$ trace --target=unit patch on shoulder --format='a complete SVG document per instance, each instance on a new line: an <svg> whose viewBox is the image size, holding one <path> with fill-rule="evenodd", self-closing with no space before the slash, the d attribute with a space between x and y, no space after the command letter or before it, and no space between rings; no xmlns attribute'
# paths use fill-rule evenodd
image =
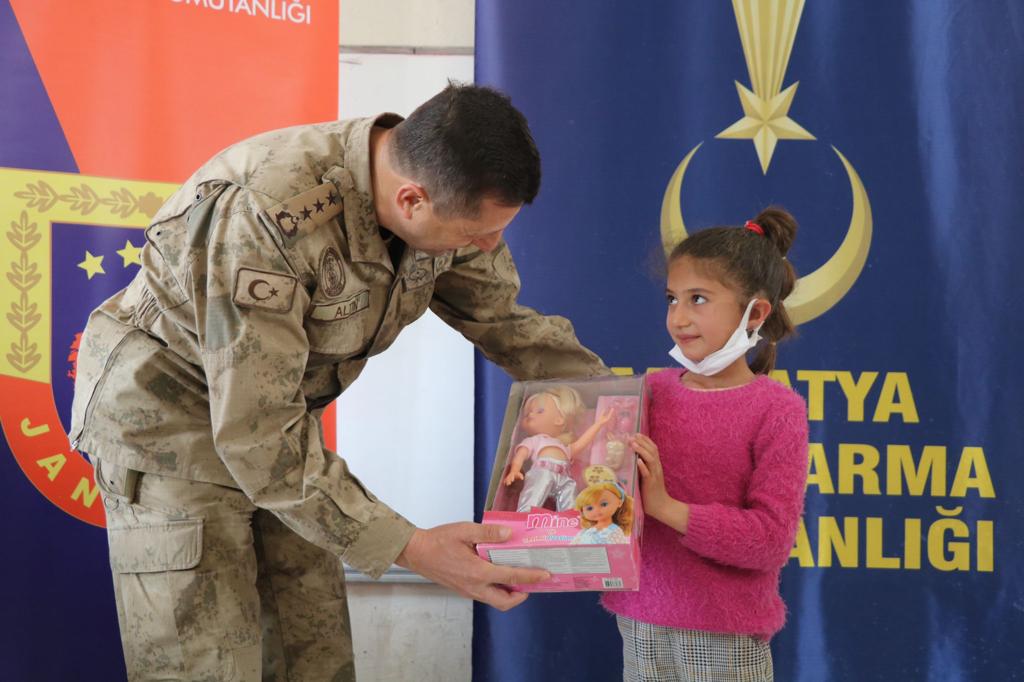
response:
<svg viewBox="0 0 1024 682"><path fill-rule="evenodd" d="M326 296L332 298L340 296L344 288L345 276L342 260L337 250L333 247L325 247L320 257L319 276L319 281L321 289Z"/></svg>
<svg viewBox="0 0 1024 682"><path fill-rule="evenodd" d="M288 312L292 306L297 281L295 277L280 273L270 272L247 268L240 268L237 273L232 301L237 305L244 307L263 309L273 312L282 313Z"/></svg>

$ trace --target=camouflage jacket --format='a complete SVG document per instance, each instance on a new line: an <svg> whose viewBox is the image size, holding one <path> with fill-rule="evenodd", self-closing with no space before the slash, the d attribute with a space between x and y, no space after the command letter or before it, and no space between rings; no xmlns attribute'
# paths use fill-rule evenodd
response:
<svg viewBox="0 0 1024 682"><path fill-rule="evenodd" d="M434 257L406 247L396 270L377 224L371 196L369 136L372 125L396 125L398 116L376 117L271 131L232 146L204 165L164 204L147 231L141 269L133 282L92 312L80 346L70 436L74 448L128 468L238 488L306 538L373 576L387 569L409 539L414 527L366 490L348 471L344 460L325 449L319 417L325 407L356 379L369 357L388 348L402 328L420 317L428 307L517 379L586 376L608 372L599 359L579 344L568 321L516 305L519 279L505 243L489 254L471 247Z"/></svg>

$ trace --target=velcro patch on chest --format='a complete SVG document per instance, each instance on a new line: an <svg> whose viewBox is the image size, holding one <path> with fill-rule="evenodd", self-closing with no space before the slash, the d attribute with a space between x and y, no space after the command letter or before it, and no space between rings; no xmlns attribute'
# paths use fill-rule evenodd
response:
<svg viewBox="0 0 1024 682"><path fill-rule="evenodd" d="M325 247L320 255L319 278L319 284L322 291L331 299L340 296L344 288L345 278L344 266L337 250L333 247Z"/></svg>
<svg viewBox="0 0 1024 682"><path fill-rule="evenodd" d="M278 313L288 312L292 308L297 280L290 275L247 268L240 268L236 275L233 299L234 304L244 307L256 308Z"/></svg>
<svg viewBox="0 0 1024 682"><path fill-rule="evenodd" d="M435 278L439 275L451 269L454 252L448 252L434 258L434 274Z"/></svg>
<svg viewBox="0 0 1024 682"><path fill-rule="evenodd" d="M403 290L408 291L419 288L433 281L433 278L430 271L417 265L412 269L403 275Z"/></svg>

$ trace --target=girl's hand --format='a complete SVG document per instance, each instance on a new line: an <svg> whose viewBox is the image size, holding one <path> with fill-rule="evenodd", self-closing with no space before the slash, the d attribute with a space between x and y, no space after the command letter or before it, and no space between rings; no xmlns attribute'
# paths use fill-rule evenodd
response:
<svg viewBox="0 0 1024 682"><path fill-rule="evenodd" d="M611 408L609 408L598 418L596 422L599 426L603 426L610 422L613 416L614 410Z"/></svg>
<svg viewBox="0 0 1024 682"><path fill-rule="evenodd" d="M641 476L641 492L644 509L653 517L658 518L665 507L672 499L667 492L665 485L664 474L657 446L647 435L637 433L629 442L639 457L637 463Z"/></svg>
<svg viewBox="0 0 1024 682"><path fill-rule="evenodd" d="M504 483L506 486L510 486L517 480L523 480L524 476L520 470L516 470L509 473L504 479Z"/></svg>

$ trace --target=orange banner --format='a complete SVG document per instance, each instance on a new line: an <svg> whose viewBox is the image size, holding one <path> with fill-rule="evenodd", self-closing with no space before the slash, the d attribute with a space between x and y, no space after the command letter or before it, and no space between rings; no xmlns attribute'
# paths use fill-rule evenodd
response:
<svg viewBox="0 0 1024 682"><path fill-rule="evenodd" d="M65 433L73 390L79 336L90 310L130 281L139 269L144 228L164 200L205 160L232 143L264 130L337 118L338 1L329 0L0 0L0 263L0 421L4 436L0 441L0 531L17 558L0 566L3 603L19 620L0 640L4 679L61 680L124 680L104 532L104 515L89 461L71 448Z"/></svg>

